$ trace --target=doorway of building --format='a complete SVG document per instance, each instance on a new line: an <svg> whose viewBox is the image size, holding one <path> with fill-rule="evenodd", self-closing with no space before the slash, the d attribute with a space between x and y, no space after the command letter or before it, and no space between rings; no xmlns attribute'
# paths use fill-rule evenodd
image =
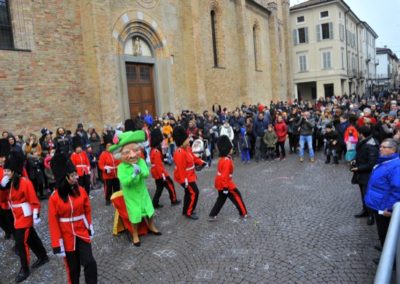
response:
<svg viewBox="0 0 400 284"><path fill-rule="evenodd" d="M325 98L332 97L334 94L334 85L332 84L324 84L324 90Z"/></svg>
<svg viewBox="0 0 400 284"><path fill-rule="evenodd" d="M132 63L126 62L126 71L129 103L130 113L131 118L135 118L140 111L143 114L147 109L154 117L156 114L156 109L154 91L154 79L153 65L149 64Z"/></svg>

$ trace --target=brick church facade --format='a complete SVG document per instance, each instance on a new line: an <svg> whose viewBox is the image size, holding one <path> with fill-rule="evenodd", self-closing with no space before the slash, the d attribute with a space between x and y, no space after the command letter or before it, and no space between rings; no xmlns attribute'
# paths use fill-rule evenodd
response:
<svg viewBox="0 0 400 284"><path fill-rule="evenodd" d="M56 0L0 0L0 100L2 110L0 114L0 129L24 133L38 130L43 127L53 129L60 125L74 130L78 122L83 122L85 127L90 123L100 128L105 124L116 124L147 109L157 116L169 111L177 113L184 109L191 109L201 112L215 103L232 108L243 103L268 102L272 100L286 100L292 97L291 43L289 21L289 0L70 0L66 1Z"/></svg>

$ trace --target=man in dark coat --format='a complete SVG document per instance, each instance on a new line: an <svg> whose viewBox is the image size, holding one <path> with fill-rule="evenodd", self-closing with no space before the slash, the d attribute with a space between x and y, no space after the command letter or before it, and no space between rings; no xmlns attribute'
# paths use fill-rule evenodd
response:
<svg viewBox="0 0 400 284"><path fill-rule="evenodd" d="M379 155L379 143L372 135L371 127L363 126L359 128L360 139L356 147L356 158L352 163L351 170L354 174L353 173L352 184L358 184L360 188L361 195L363 207L362 211L354 216L356 218L368 217L367 224L372 225L374 224L374 220L373 216L367 209L364 199L370 175Z"/></svg>

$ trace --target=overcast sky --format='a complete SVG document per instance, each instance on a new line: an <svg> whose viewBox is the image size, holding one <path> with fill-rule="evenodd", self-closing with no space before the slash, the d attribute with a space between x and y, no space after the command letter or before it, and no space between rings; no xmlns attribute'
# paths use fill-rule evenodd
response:
<svg viewBox="0 0 400 284"><path fill-rule="evenodd" d="M376 47L382 47L385 45L398 55L399 58L400 54L400 0L344 0L356 15L363 21L367 22L378 35L378 38L376 42ZM290 0L291 6L306 1L304 0Z"/></svg>

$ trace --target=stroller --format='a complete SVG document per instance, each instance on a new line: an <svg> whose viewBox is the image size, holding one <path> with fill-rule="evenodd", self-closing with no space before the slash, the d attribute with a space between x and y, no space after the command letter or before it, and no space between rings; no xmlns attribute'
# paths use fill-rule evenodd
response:
<svg viewBox="0 0 400 284"><path fill-rule="evenodd" d="M208 162L210 160L211 154L208 145L208 141L209 140L200 138L195 140L194 139L192 146L192 151L194 155L203 160Z"/></svg>

